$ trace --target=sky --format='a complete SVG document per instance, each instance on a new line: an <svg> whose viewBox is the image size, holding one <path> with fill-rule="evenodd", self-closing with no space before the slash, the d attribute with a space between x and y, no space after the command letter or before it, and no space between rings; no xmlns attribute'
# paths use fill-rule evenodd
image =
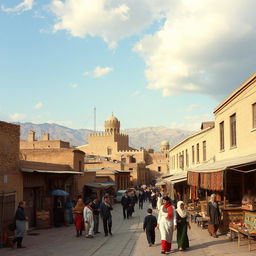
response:
<svg viewBox="0 0 256 256"><path fill-rule="evenodd" d="M74 128L93 128L93 108L97 108L97 129L102 129L104 120L113 113L121 122L122 129L152 126L163 126L188 130L198 130L202 121L214 120L213 109L246 79L256 71L256 17L254 13L256 6L255 0L116 0L0 0L0 120L12 122L55 123Z"/></svg>

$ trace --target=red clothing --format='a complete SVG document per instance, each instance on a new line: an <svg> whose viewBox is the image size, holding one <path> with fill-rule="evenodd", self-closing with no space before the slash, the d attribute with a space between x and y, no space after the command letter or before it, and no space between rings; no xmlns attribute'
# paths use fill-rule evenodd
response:
<svg viewBox="0 0 256 256"><path fill-rule="evenodd" d="M166 252L170 252L171 250L171 243L169 243L165 240L161 240L162 247L162 251Z"/></svg>
<svg viewBox="0 0 256 256"><path fill-rule="evenodd" d="M167 204L169 205L164 205L164 209L165 207L168 213L168 216L166 218L167 220L171 220L173 216L173 209L172 204Z"/></svg>
<svg viewBox="0 0 256 256"><path fill-rule="evenodd" d="M85 230L84 226L84 222L83 215L81 214L74 214L75 216L75 220L74 218L76 229L77 231L81 231Z"/></svg>

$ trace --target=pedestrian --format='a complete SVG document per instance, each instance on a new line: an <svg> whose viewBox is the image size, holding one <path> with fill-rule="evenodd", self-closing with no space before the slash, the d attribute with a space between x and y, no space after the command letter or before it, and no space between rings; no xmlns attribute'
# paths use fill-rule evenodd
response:
<svg viewBox="0 0 256 256"><path fill-rule="evenodd" d="M76 232L77 232L76 236L78 237L82 235L82 231L84 230L84 220L83 215L84 207L83 199L81 198L79 198L76 205L73 210L73 216L76 228Z"/></svg>
<svg viewBox="0 0 256 256"><path fill-rule="evenodd" d="M111 232L112 226L112 216L111 212L113 209L110 203L110 198L108 196L104 196L104 200L102 204L101 202L100 209L100 214L102 218L104 231L106 237L109 233L112 237L112 230Z"/></svg>
<svg viewBox="0 0 256 256"><path fill-rule="evenodd" d="M139 203L139 209L143 209L144 195L142 191L141 190L138 197Z"/></svg>
<svg viewBox="0 0 256 256"><path fill-rule="evenodd" d="M125 220L126 218L129 219L128 209L130 204L131 204L131 199L128 195L128 192L126 191L122 197L121 199L121 203L123 208L123 216Z"/></svg>
<svg viewBox="0 0 256 256"><path fill-rule="evenodd" d="M85 204L85 205L83 213L85 228L85 234L86 238L93 238L94 225L93 210L91 207L91 200L87 200Z"/></svg>
<svg viewBox="0 0 256 256"><path fill-rule="evenodd" d="M99 199L96 197L95 197L92 202L91 207L93 210L94 227L94 234L96 234L100 233L99 230L99 222L100 206Z"/></svg>
<svg viewBox="0 0 256 256"><path fill-rule="evenodd" d="M147 240L150 247L155 244L155 229L157 226L157 221L156 217L152 215L153 210L149 208L147 211L148 215L148 216L145 217L143 226L143 230L146 231Z"/></svg>
<svg viewBox="0 0 256 256"><path fill-rule="evenodd" d="M128 213L129 217L132 217L132 215L135 211L136 198L136 194L135 196L134 192L132 192L130 197L131 201L130 199L130 204L128 208Z"/></svg>
<svg viewBox="0 0 256 256"><path fill-rule="evenodd" d="M176 212L174 207L171 202L171 199L167 196L166 195L163 199L163 204L160 208L159 214L158 217L158 226L160 231L162 248L161 253L163 254L170 253L173 235L173 231L176 230Z"/></svg>
<svg viewBox="0 0 256 256"><path fill-rule="evenodd" d="M216 195L214 194L212 194L210 198L210 200L207 206L207 215L209 216L208 229L209 234L215 238L218 238L217 233L218 227L219 229L220 219L220 212L218 204L216 201Z"/></svg>
<svg viewBox="0 0 256 256"><path fill-rule="evenodd" d="M18 205L18 207L16 211L15 217L16 231L16 235L12 242L12 247L14 248L16 241L17 243L17 248L19 249L26 248L26 247L22 245L23 237L25 236L26 228L26 222L28 219L25 215L25 210L24 212L25 206L25 201L20 201Z"/></svg>
<svg viewBox="0 0 256 256"><path fill-rule="evenodd" d="M191 227L189 221L189 217L188 212L183 208L185 208L184 203L183 201L179 201L177 204L176 216L177 218L177 242L179 251L182 251L188 248L189 248L189 241L187 233L187 228L191 229Z"/></svg>
<svg viewBox="0 0 256 256"><path fill-rule="evenodd" d="M160 192L157 192L157 207L158 211L159 211L162 204L162 197Z"/></svg>
<svg viewBox="0 0 256 256"><path fill-rule="evenodd" d="M156 209L157 204L157 200L156 193L153 191L151 195L151 200L152 208L155 209Z"/></svg>
<svg viewBox="0 0 256 256"><path fill-rule="evenodd" d="M63 205L60 197L56 197L58 198L55 198L54 203L54 223L55 227L59 227L63 224L64 220L64 214Z"/></svg>
<svg viewBox="0 0 256 256"><path fill-rule="evenodd" d="M71 202L70 198L68 198L65 205L65 218L67 225L72 224L73 224L74 221L73 218L72 210L74 206L72 200Z"/></svg>

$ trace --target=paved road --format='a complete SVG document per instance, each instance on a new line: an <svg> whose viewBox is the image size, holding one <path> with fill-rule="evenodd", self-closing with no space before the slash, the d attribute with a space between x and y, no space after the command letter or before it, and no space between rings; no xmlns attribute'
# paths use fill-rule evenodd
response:
<svg viewBox="0 0 256 256"><path fill-rule="evenodd" d="M142 230L142 224L146 211L147 204L144 210L137 210L133 218L128 220L123 220L122 213L120 205L115 205L113 213L113 236L105 238L102 229L102 222L101 225L101 234L97 235L94 239L87 239L84 237L76 238L75 233L74 226L59 228L54 228L46 230L37 230L33 232L36 235L24 237L24 244L28 248L20 250L12 249L0 249L0 256L6 256L78 256L145 256L143 255L152 256L160 255L160 237L157 230L156 246L149 248L147 244L145 234ZM246 246L237 247L236 242L229 242L226 236L215 239L208 236L207 231L201 229L194 225L189 233L191 248L187 252L181 253L176 250L176 244L174 240L173 249L174 255L205 256L213 256L232 255L247 256L256 255L256 244L254 252L249 253Z"/></svg>

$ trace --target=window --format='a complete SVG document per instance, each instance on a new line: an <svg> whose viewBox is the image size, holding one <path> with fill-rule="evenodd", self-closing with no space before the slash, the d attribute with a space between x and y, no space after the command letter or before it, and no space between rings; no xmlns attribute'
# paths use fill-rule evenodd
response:
<svg viewBox="0 0 256 256"><path fill-rule="evenodd" d="M232 114L234 115L230 116L230 133L231 145L229 146L234 147L235 147L237 142L236 141L236 114Z"/></svg>
<svg viewBox="0 0 256 256"><path fill-rule="evenodd" d="M189 158L188 153L188 149L186 149L186 167L190 166L189 165L189 159L188 156Z"/></svg>
<svg viewBox="0 0 256 256"><path fill-rule="evenodd" d="M206 141L203 141L203 161L206 161L206 157L207 159L206 154Z"/></svg>
<svg viewBox="0 0 256 256"><path fill-rule="evenodd" d="M108 147L107 150L107 155L112 155L112 149Z"/></svg>
<svg viewBox="0 0 256 256"><path fill-rule="evenodd" d="M136 163L136 158L133 157L135 156L131 156L130 159L130 163Z"/></svg>
<svg viewBox="0 0 256 256"><path fill-rule="evenodd" d="M82 171L82 163L83 162L79 161L79 171Z"/></svg>
<svg viewBox="0 0 256 256"><path fill-rule="evenodd" d="M177 153L176 158L177 170L179 167L179 158Z"/></svg>
<svg viewBox="0 0 256 256"><path fill-rule="evenodd" d="M200 161L199 152L200 154L199 149L199 144L198 142L196 146L197 156L197 163L201 162Z"/></svg>
<svg viewBox="0 0 256 256"><path fill-rule="evenodd" d="M192 147L192 163L195 163L195 155L194 144Z"/></svg>
<svg viewBox="0 0 256 256"><path fill-rule="evenodd" d="M253 128L256 128L256 104L255 102L252 106L253 120Z"/></svg>
<svg viewBox="0 0 256 256"><path fill-rule="evenodd" d="M220 149L222 152L225 148L224 135L224 121L219 124L220 136Z"/></svg>
<svg viewBox="0 0 256 256"><path fill-rule="evenodd" d="M179 153L179 168L184 169L184 151L181 152L183 153Z"/></svg>
<svg viewBox="0 0 256 256"><path fill-rule="evenodd" d="M161 172L161 168L162 167L158 166L158 172Z"/></svg>

